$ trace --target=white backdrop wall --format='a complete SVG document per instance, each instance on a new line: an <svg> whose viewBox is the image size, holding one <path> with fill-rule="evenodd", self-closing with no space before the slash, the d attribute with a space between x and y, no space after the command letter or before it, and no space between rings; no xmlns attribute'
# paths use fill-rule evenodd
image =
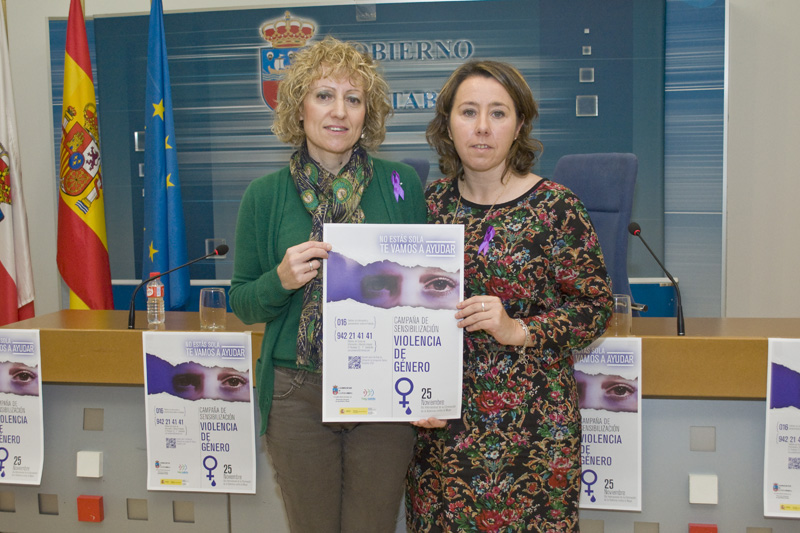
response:
<svg viewBox="0 0 800 533"><path fill-rule="evenodd" d="M800 140L800 106L795 92L800 85L800 64L797 60L800 38L796 25L800 15L800 3L795 0L770 0L759 2L748 0L729 0L729 69L727 167L727 268L726 307L727 317L800 317L800 283L796 280L800 262L800 235L798 217L798 200L800 196L800 174L797 157Z"/></svg>

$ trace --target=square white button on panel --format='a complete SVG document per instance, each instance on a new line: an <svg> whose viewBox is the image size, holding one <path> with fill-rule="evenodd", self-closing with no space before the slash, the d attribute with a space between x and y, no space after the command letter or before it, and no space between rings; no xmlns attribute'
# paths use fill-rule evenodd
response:
<svg viewBox="0 0 800 533"><path fill-rule="evenodd" d="M98 478L103 477L103 452L97 451L77 451L77 477Z"/></svg>
<svg viewBox="0 0 800 533"><path fill-rule="evenodd" d="M689 503L694 504L710 504L714 505L718 504L718 477L714 474L689 474Z"/></svg>
<svg viewBox="0 0 800 533"><path fill-rule="evenodd" d="M598 95L576 95L576 117L594 117L598 116Z"/></svg>
<svg viewBox="0 0 800 533"><path fill-rule="evenodd" d="M579 68L579 83L594 83L594 68L590 67L585 68Z"/></svg>

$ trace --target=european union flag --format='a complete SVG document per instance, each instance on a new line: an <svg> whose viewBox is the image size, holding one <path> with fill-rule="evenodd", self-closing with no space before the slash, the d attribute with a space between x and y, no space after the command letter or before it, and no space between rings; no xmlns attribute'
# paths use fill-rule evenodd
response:
<svg viewBox="0 0 800 533"><path fill-rule="evenodd" d="M151 272L165 272L187 262L186 237L178 169L175 135L161 0L153 0L150 12L148 46L145 124L145 206L143 252L143 279L148 278ZM162 278L165 285L165 302L167 310L184 306L189 294L189 272L187 267Z"/></svg>

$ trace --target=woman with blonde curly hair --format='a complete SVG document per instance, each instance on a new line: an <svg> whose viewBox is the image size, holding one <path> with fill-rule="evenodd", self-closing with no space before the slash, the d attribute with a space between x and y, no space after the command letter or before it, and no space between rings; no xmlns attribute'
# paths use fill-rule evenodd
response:
<svg viewBox="0 0 800 533"><path fill-rule="evenodd" d="M243 196L237 224L234 271L230 293L231 308L246 323L267 323L256 371L262 430L281 491L292 532L394 532L405 473L413 449L413 428L407 424L388 423L350 424L323 424L321 420L321 322L321 267L332 246L321 241L323 223L425 223L426 213L419 179L412 167L371 157L366 151L376 149L385 137L385 121L392 110L388 99L388 86L371 58L351 45L329 37L297 53L279 87L277 112L273 130L280 140L297 147L287 167L252 182Z"/></svg>

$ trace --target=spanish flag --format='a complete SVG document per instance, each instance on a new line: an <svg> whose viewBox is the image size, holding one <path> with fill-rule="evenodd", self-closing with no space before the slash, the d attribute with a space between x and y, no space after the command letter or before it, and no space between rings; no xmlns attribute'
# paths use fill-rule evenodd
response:
<svg viewBox="0 0 800 533"><path fill-rule="evenodd" d="M113 303L104 211L104 197L102 186L98 122L90 56L80 0L71 0L67 29L62 117L62 135L60 155L60 187L58 218L57 261L59 272L70 290L70 309L113 309Z"/></svg>

